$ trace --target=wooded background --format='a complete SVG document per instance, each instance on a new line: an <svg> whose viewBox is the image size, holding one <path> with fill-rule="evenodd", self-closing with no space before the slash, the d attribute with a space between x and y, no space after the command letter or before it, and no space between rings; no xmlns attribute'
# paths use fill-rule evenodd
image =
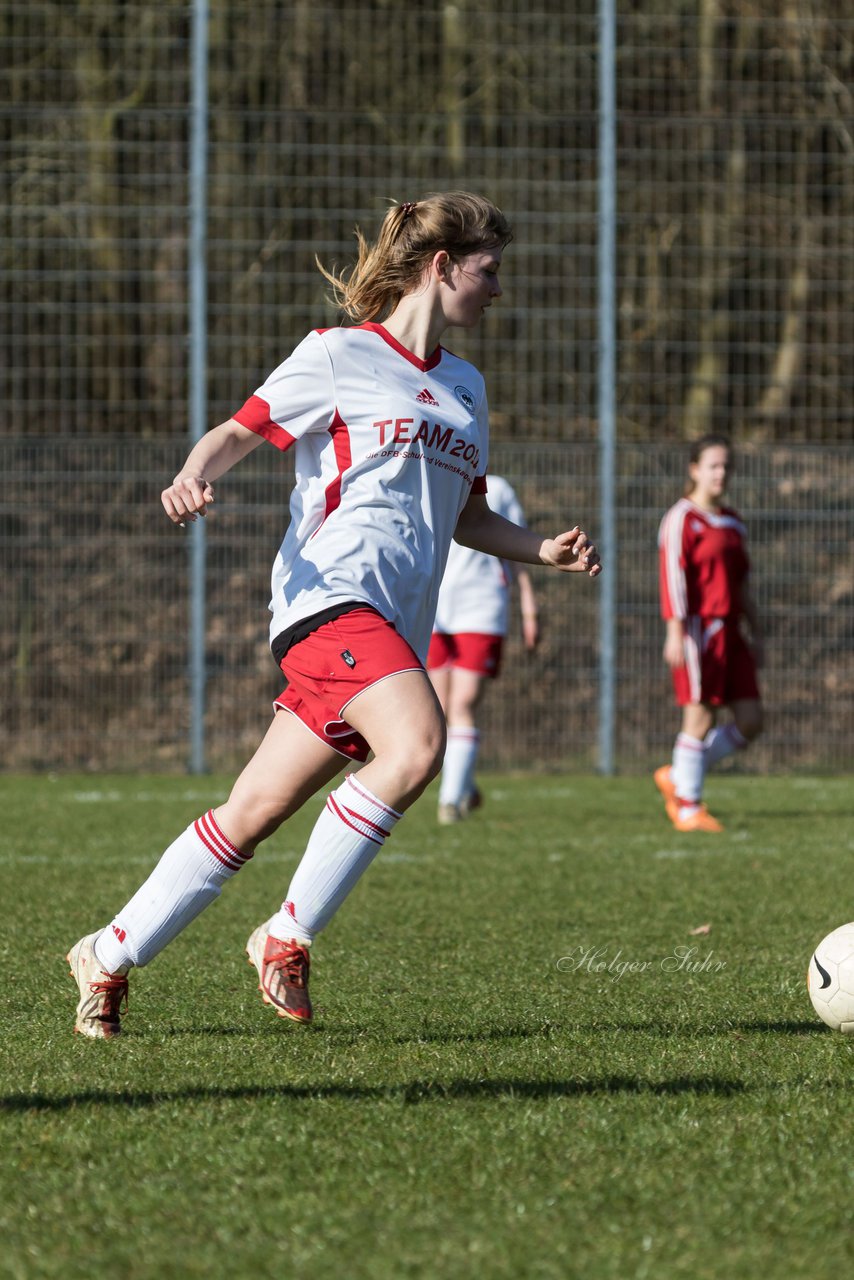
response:
<svg viewBox="0 0 854 1280"><path fill-rule="evenodd" d="M753 533L758 593L773 623L766 683L772 727L752 759L762 767L845 767L854 755L854 570L852 564L854 441L854 15L827 0L649 0L618 4L618 337L617 380L621 551L618 559L620 767L644 767L666 749L675 724L656 617L654 543L658 517L681 490L685 440L711 429L727 430L741 450L742 474L733 491ZM0 2L0 157L6 197L0 209L0 271L3 611L0 627L0 741L8 766L179 767L186 755L185 557L159 510L158 495L186 451L188 376L188 180L190 7L184 2ZM353 4L220 0L211 3L208 335L210 424L227 417L310 327L338 322L313 261L349 262L356 222L372 234L388 203L451 186L483 191L502 205L516 229L501 275L506 294L477 335L453 341L487 376L497 465L515 482L533 520L579 514L595 531L598 508L596 442L597 32L594 0L566 6L463 0L426 6L392 0ZM219 534L210 522L211 763L231 766L262 731L276 674L266 651L266 579L285 516L288 468L271 462L224 486ZM595 757L596 597L541 581L550 630L533 667L516 654L489 706L484 754L493 762L588 767Z"/></svg>

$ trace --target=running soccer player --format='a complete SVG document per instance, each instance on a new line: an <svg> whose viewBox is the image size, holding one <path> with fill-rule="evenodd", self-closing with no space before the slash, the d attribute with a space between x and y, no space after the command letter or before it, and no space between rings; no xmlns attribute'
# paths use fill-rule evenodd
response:
<svg viewBox="0 0 854 1280"><path fill-rule="evenodd" d="M480 739L475 717L488 680L498 677L504 640L508 630L510 585L514 577L518 585L524 643L530 651L537 646L539 631L536 600L530 576L525 568L462 546L453 541L439 593L436 617L427 657L427 668L447 720L447 744L442 767L437 816L441 826L456 823L481 804L481 795L474 778ZM488 475L487 502L491 509L519 526L526 526L523 510L511 485L500 476Z"/></svg>
<svg viewBox="0 0 854 1280"><path fill-rule="evenodd" d="M682 725L675 741L671 765L661 766L653 776L676 830L717 833L724 829L701 802L706 771L726 756L745 747L761 732L763 720L757 673L762 656L759 620L748 587L749 561L745 545L746 529L737 512L722 503L732 465L732 449L725 436L707 435L694 444L690 453L687 494L669 509L662 520L659 533L661 614L667 623L663 657L670 668L677 702L682 709ZM715 723L720 706L729 706L734 719L721 727ZM741 629L745 620L749 630L748 640Z"/></svg>
<svg viewBox="0 0 854 1280"><path fill-rule="evenodd" d="M305 1025L313 1018L308 988L310 948L369 865L403 814L440 770L445 744L445 720L424 666L438 593L451 538L489 554L597 577L601 568L596 548L577 525L551 539L519 527L491 511L486 500L488 417L483 378L473 366L439 345L448 327L472 328L501 293L498 272L512 230L501 211L480 196L453 191L390 208L373 245L357 229L358 261L341 277L321 269L353 327L313 331L229 420L214 428L195 445L179 474L161 495L166 515L178 527L207 514L214 500L214 482L264 441L295 454L296 483L290 499L290 523L272 570L271 645L287 683L268 731L223 804L199 817L168 847L144 884L105 926L77 941L67 956L79 993L75 1030L95 1039L117 1036L131 967L147 964L214 899L265 839L348 762L368 762L331 791L281 905L252 932L246 947L264 999L279 1016Z"/></svg>

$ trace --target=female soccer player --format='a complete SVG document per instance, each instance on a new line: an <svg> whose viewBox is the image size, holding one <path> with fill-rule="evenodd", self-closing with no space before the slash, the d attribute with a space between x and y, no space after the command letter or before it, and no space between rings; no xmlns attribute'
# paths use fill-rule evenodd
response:
<svg viewBox="0 0 854 1280"><path fill-rule="evenodd" d="M498 676L504 637L507 633L511 578L518 583L524 643L528 649L535 649L539 636L536 600L529 573L524 569L452 542L439 593L436 616L426 666L447 720L447 741L440 782L438 820L441 826L456 823L482 802L474 777L480 738L475 714L485 691L485 681ZM520 503L510 484L503 477L488 475L487 502L492 510L523 527L526 523Z"/></svg>
<svg viewBox="0 0 854 1280"><path fill-rule="evenodd" d="M267 837L350 761L372 760L331 791L281 906L249 936L246 953L257 970L262 998L281 1016L306 1025L313 1015L308 991L309 947L358 881L402 815L439 771L445 744L444 717L423 665L450 538L493 555L598 576L599 553L579 526L547 539L491 513L486 501L488 419L483 379L476 369L438 344L448 327L471 328L502 292L497 277L511 228L493 203L469 193L445 193L390 208L373 246L357 231L359 258L349 275L324 274L354 326L311 332L234 416L196 443L179 474L161 495L166 514L177 526L206 515L214 499L214 482L264 441L295 452L296 483L290 500L290 523L272 571L271 645L288 683L266 735L223 804L199 817L166 849L151 876L107 926L74 944L67 958L80 992L75 1030L95 1039L117 1036L129 969L149 962L215 898Z"/></svg>
<svg viewBox="0 0 854 1280"><path fill-rule="evenodd" d="M762 730L762 709L756 671L761 662L761 636L757 613L748 589L749 562L745 546L745 527L736 511L722 503L732 465L732 449L726 437L710 434L697 441L690 453L687 494L664 515L659 532L661 613L667 624L663 658L671 669L677 703L682 707L682 725L674 746L672 764L660 767L653 775L671 821L679 831L721 832L723 828L701 802L706 771L726 756L747 746ZM734 721L717 727L717 708L729 705ZM743 620L749 628L749 641L742 632Z"/></svg>

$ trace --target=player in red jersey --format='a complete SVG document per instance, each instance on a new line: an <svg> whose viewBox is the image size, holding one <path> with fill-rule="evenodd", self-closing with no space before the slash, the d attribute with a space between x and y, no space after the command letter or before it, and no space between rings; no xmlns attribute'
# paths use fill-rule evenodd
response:
<svg viewBox="0 0 854 1280"><path fill-rule="evenodd" d="M264 441L295 454L296 483L290 500L290 522L272 571L271 647L288 683L266 735L224 802L195 820L167 849L144 884L107 926L81 938L67 955L79 992L75 1030L94 1039L118 1036L130 968L148 963L214 899L269 835L352 760L364 764L330 793L280 907L252 932L246 947L264 999L282 1017L305 1025L313 1016L308 991L309 948L362 876L402 815L440 770L445 745L445 720L424 666L440 583L452 539L495 556L598 576L599 554L579 526L548 539L492 513L487 503L488 415L483 379L475 367L439 345L447 328L472 328L501 293L497 272L512 231L500 210L480 196L452 191L390 208L373 246L358 233L359 258L349 276L326 275L353 326L311 333L234 415L199 441L161 500L176 527L206 515L214 499L213 483Z"/></svg>
<svg viewBox="0 0 854 1280"><path fill-rule="evenodd" d="M682 725L674 746L672 764L659 767L654 776L670 819L679 831L720 832L723 828L701 802L706 771L726 756L747 746L761 732L763 720L756 668L761 664L761 635L756 609L748 588L749 561L745 546L746 529L737 512L722 503L732 465L732 449L726 436L708 435L699 440L690 451L688 492L664 515L659 532L661 614L667 624L663 658L670 668L678 706L682 707ZM717 726L717 711L722 705L731 708L733 722ZM750 635L746 638L742 629L745 621Z"/></svg>

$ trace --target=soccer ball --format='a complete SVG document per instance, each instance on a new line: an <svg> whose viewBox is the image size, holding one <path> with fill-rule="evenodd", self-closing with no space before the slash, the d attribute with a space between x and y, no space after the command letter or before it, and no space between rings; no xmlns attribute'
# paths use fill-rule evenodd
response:
<svg viewBox="0 0 854 1280"><path fill-rule="evenodd" d="M828 1026L845 1034L854 1034L854 921L839 927L825 937L817 946L808 966L807 983L810 998L818 1015Z"/></svg>

